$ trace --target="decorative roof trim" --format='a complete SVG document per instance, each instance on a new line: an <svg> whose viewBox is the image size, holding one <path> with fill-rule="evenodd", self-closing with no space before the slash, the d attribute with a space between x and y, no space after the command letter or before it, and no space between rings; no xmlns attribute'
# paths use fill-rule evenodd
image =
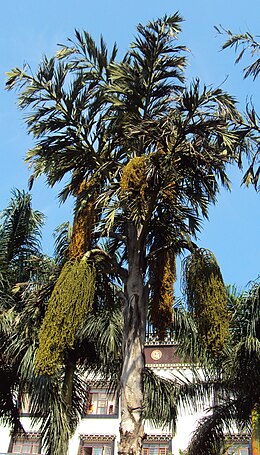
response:
<svg viewBox="0 0 260 455"><path fill-rule="evenodd" d="M151 442L168 442L172 440L172 435L170 434L146 434L144 439L144 443Z"/></svg>
<svg viewBox="0 0 260 455"><path fill-rule="evenodd" d="M234 434L226 436L226 440L229 442L238 442L236 443L245 442L250 442L251 438L250 434L245 434L237 433L239 434Z"/></svg>
<svg viewBox="0 0 260 455"><path fill-rule="evenodd" d="M87 442L101 442L99 441L106 442L112 442L114 441L116 437L115 435L107 434L81 434L80 437L81 444L82 443L86 441Z"/></svg>
<svg viewBox="0 0 260 455"><path fill-rule="evenodd" d="M150 337L146 339L145 343L145 347L154 346L154 345L161 346L176 346L178 345L176 341L177 340L172 339L168 339L163 341L159 341L159 340L152 337L151 339Z"/></svg>
<svg viewBox="0 0 260 455"><path fill-rule="evenodd" d="M172 363L168 364L164 363L163 364L153 363L146 363L146 366L150 368L163 369L168 369L185 368L189 368L190 366L190 364L188 363L179 363L175 362L177 363Z"/></svg>
<svg viewBox="0 0 260 455"><path fill-rule="evenodd" d="M21 438L24 439L40 439L42 436L43 435L39 432L20 432L13 436L13 439L14 441Z"/></svg>

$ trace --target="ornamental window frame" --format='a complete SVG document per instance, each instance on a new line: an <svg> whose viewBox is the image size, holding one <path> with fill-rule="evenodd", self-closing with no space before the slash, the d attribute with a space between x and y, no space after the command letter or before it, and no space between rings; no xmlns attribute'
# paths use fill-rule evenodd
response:
<svg viewBox="0 0 260 455"><path fill-rule="evenodd" d="M99 435L80 435L80 443L78 453L78 455L114 455L114 450L116 435Z"/></svg>
<svg viewBox="0 0 260 455"><path fill-rule="evenodd" d="M226 446L227 448L225 452L225 455L251 455L251 438L249 434L247 433L243 434L239 433L238 434L234 434L229 437L226 438Z"/></svg>
<svg viewBox="0 0 260 455"><path fill-rule="evenodd" d="M171 452L172 435L170 434L149 434L151 435L146 435L146 436L143 442L142 455L169 455Z"/></svg>
<svg viewBox="0 0 260 455"><path fill-rule="evenodd" d="M41 454L41 445L42 447L41 435L40 433L36 433L28 432L26 433L19 433L11 438L11 439L8 452L11 454L36 455ZM27 445L29 450L24 451L27 447Z"/></svg>
<svg viewBox="0 0 260 455"><path fill-rule="evenodd" d="M86 404L84 408L84 417L89 418L118 418L118 409L119 405L118 401L118 397L116 393L106 388L101 386L95 387L94 386L89 389L87 396Z"/></svg>

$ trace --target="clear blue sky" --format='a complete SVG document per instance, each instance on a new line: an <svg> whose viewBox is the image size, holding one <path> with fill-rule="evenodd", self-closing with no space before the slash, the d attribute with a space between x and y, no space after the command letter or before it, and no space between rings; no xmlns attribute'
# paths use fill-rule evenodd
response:
<svg viewBox="0 0 260 455"><path fill-rule="evenodd" d="M14 67L21 67L26 61L35 69L43 54L50 56L57 50L57 43L65 43L67 37L72 37L75 28L88 30L96 40L102 33L108 45L116 41L123 54L135 33L135 26L140 22L145 23L150 19L179 11L185 20L179 42L188 46L191 50L187 78L199 77L204 84L221 86L237 98L243 110L246 100L252 97L260 113L259 87L260 78L255 83L243 80L241 66L234 66L234 55L233 51L219 52L223 40L214 29L214 25L221 25L236 32L248 30L254 34L260 34L260 9L259 0L242 1L238 0L137 0L102 0L91 2L87 0L46 0L42 2L35 0L14 0L1 4L0 33L0 93L1 107L0 112L1 152L0 209L4 208L8 202L11 188L27 189L27 183L30 173L23 161L26 151L33 144L27 135L21 112L17 109L15 92L9 93L4 90L5 72ZM259 238L260 229L259 214L260 195L253 190L240 187L241 175L233 170L230 175L233 185L233 193L221 192L217 205L210 210L210 219L205 223L200 238L200 244L214 252L221 267L225 282L244 288L248 281L257 277L260 272L258 264L260 255ZM47 189L43 179L35 183L33 190L33 207L44 212L47 218L43 238L43 245L46 253L52 254L52 233L55 227L72 216L70 204L60 207L56 197L58 189Z"/></svg>

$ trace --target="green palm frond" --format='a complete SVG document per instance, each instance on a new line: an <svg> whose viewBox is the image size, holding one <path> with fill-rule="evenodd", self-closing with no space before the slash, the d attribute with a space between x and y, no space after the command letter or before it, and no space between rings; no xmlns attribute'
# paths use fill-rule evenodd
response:
<svg viewBox="0 0 260 455"><path fill-rule="evenodd" d="M260 172L259 159L259 120L254 108L251 103L246 106L246 117L245 121L240 121L241 124L249 139L245 148L244 148L240 157L240 164L242 164L243 158L245 156L249 158L249 163L244 174L242 182L247 186L253 184L256 190L258 190L258 184ZM229 30L225 30L223 27L219 28L216 27L218 33L226 35L228 38L221 49L234 48L237 55L235 63L239 63L248 53L250 55L252 63L243 68L244 78L250 77L252 76L255 81L260 74L260 60L259 56L260 50L260 44L252 34L248 32L241 34L235 34Z"/></svg>
<svg viewBox="0 0 260 455"><path fill-rule="evenodd" d="M230 401L226 404L222 404L217 406L210 411L209 414L201 419L196 430L195 431L187 451L187 455L194 455L199 453L201 455L218 455L224 453L225 447L225 439L228 434L232 435L236 428L234 425L235 420L239 425L237 428L241 431L249 428L249 416L246 421L244 414L243 416L239 411L242 403L235 400Z"/></svg>
<svg viewBox="0 0 260 455"><path fill-rule="evenodd" d="M144 388L145 392L144 407L144 418L152 422L156 426L167 426L174 430L175 428L177 417L177 407L175 398L176 396L177 381L160 377L147 367L144 372Z"/></svg>
<svg viewBox="0 0 260 455"><path fill-rule="evenodd" d="M78 339L83 348L87 341L87 347L92 344L95 352L94 357L92 357L91 352L86 351L85 368L90 374L99 373L98 376L105 377L111 379L112 381L119 376L120 372L121 357L122 327L123 325L121 309L101 307L96 311L88 315L87 319L78 334Z"/></svg>
<svg viewBox="0 0 260 455"><path fill-rule="evenodd" d="M74 383L73 396L73 405L70 409L64 398L63 391L63 380L62 376L54 377L50 378L41 376L27 384L27 388L30 398L30 410L34 424L40 425L40 429L43 436L43 445L48 455L57 455L67 450L68 441L75 429L83 410L83 403L86 397L86 390L81 379L79 385L75 379Z"/></svg>
<svg viewBox="0 0 260 455"><path fill-rule="evenodd" d="M142 119L147 118L154 118L166 112L170 104L171 97L173 93L179 91L181 87L180 83L184 80L183 72L186 62L184 54L187 49L183 46L174 46L174 42L180 30L180 25L182 18L177 14L170 17L165 17L156 21L150 22L145 26L139 24L137 28L138 34L135 40L132 44L128 56L129 58L120 63L111 65L110 70L111 83L108 85L107 90L109 99L112 104L121 127L127 136L128 131Z"/></svg>
<svg viewBox="0 0 260 455"><path fill-rule="evenodd" d="M55 243L54 246L54 251L55 261L59 264L63 264L66 259L68 252L69 243L71 239L72 232L72 228L69 222L64 222L55 229L54 234Z"/></svg>
<svg viewBox="0 0 260 455"><path fill-rule="evenodd" d="M161 376L152 370L146 367L144 374L144 388L145 392L144 411L144 418L156 426L168 427L171 431L175 432L178 417L184 413L192 415L195 412L202 412L212 398L214 389L216 385L215 379L207 380L198 374L196 379L189 379L186 374L180 371L172 373L166 377Z"/></svg>
<svg viewBox="0 0 260 455"><path fill-rule="evenodd" d="M235 61L237 63L241 62L240 61L246 53L248 51L254 60L251 64L247 66L243 69L245 78L252 76L255 81L260 72L260 58L255 58L260 52L260 44L251 33L247 32L243 34L233 34L233 32L229 30L221 29L223 30L217 29L219 33L225 32L228 36L227 40L222 47L223 49L230 48L234 48L236 52L239 51L239 53Z"/></svg>
<svg viewBox="0 0 260 455"><path fill-rule="evenodd" d="M23 191L13 190L13 195L7 208L2 211L1 216L2 221L0 231L0 238L1 248L0 252L1 256L1 261L6 263L30 255L37 255L40 249L41 230L44 220L44 215L37 211L33 211L31 203L31 196Z"/></svg>
<svg viewBox="0 0 260 455"><path fill-rule="evenodd" d="M198 364L208 364L208 353L203 344L201 338L201 336L195 323L194 319L190 313L186 311L184 302L177 302L174 308L173 326L174 330L175 337L178 344L178 351L180 355L186 362L194 365L194 369L196 370Z"/></svg>

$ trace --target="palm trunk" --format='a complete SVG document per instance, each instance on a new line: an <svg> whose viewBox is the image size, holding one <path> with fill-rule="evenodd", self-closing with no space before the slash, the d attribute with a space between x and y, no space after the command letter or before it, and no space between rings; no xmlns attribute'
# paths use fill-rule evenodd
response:
<svg viewBox="0 0 260 455"><path fill-rule="evenodd" d="M120 441L118 453L122 455L137 455L141 454L142 446L142 440L144 435L143 420L143 382L144 360L145 327L146 317L146 305L145 290L143 280L142 259L142 249L138 240L136 231L134 227L130 226L129 230L128 247L129 271L126 287L126 298L124 306L123 359L123 364L121 378L121 412L120 435Z"/></svg>
<svg viewBox="0 0 260 455"><path fill-rule="evenodd" d="M65 366L65 372L63 384L63 399L64 397L63 414L64 412L62 424L61 426L59 421L58 424L61 433L57 434L57 422L54 422L54 431L55 435L53 439L56 443L52 445L52 450L49 455L64 455L68 454L69 445L69 441L71 436L71 432L73 425L70 421L72 417L71 411L72 407L73 385L76 366L75 362L68 360Z"/></svg>
<svg viewBox="0 0 260 455"><path fill-rule="evenodd" d="M76 367L76 365L74 361L72 361L68 360L65 366L65 373L63 385L63 390L65 401L69 409L72 405L73 383L74 379L74 374Z"/></svg>
<svg viewBox="0 0 260 455"><path fill-rule="evenodd" d="M257 406L257 405L253 408L252 413L252 455L260 455L260 406Z"/></svg>

